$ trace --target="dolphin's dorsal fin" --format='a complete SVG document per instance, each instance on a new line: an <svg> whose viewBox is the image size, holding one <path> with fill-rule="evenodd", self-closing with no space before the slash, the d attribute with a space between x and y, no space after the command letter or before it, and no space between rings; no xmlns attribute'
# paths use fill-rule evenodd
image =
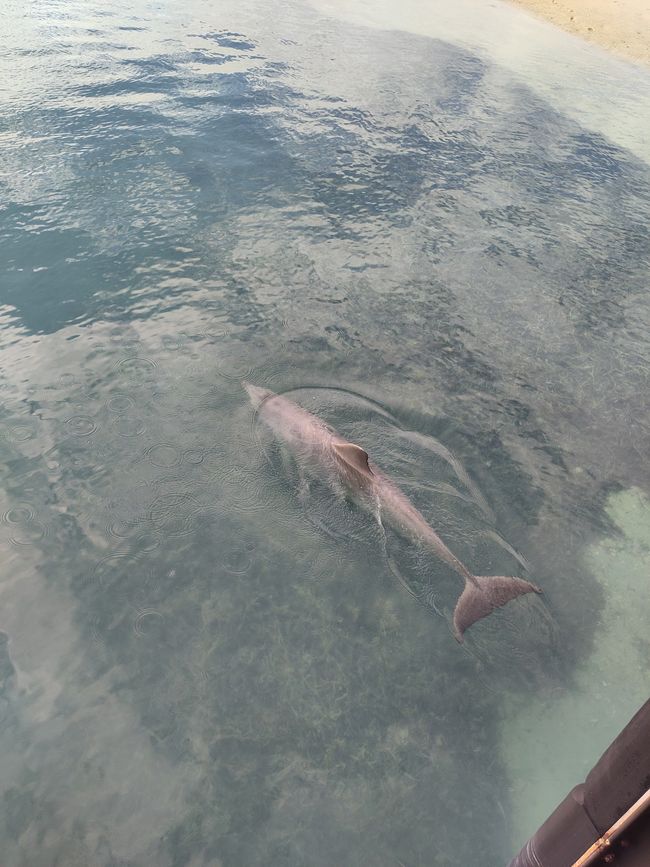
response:
<svg viewBox="0 0 650 867"><path fill-rule="evenodd" d="M366 451L358 445L351 443L335 443L334 448L338 456L347 464L356 470L366 475L373 475L372 471L369 465L369 457Z"/></svg>

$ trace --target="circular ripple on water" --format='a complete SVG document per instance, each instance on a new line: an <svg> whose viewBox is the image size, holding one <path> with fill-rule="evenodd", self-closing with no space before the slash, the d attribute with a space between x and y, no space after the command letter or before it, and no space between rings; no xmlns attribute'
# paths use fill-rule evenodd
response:
<svg viewBox="0 0 650 867"><path fill-rule="evenodd" d="M167 534L176 536L190 534L194 530L201 511L201 505L194 495L187 493L169 493L161 495L154 500L150 508L150 520L157 529Z"/></svg>
<svg viewBox="0 0 650 867"><path fill-rule="evenodd" d="M135 554L142 553L149 553L153 551L160 545L161 539L161 535L156 531L143 531L129 539L129 551Z"/></svg>
<svg viewBox="0 0 650 867"><path fill-rule="evenodd" d="M127 438L134 438L143 434L146 430L146 426L142 419L135 417L129 417L121 415L115 417L113 424L113 428L118 435Z"/></svg>
<svg viewBox="0 0 650 867"><path fill-rule="evenodd" d="M22 525L34 519L35 514L31 507L25 504L21 504L6 511L3 515L3 521L7 524L13 526L18 525Z"/></svg>
<svg viewBox="0 0 650 867"><path fill-rule="evenodd" d="M161 442L153 445L146 449L145 454L146 458L152 465L163 468L171 468L176 466L181 463L182 457L178 448L170 443Z"/></svg>
<svg viewBox="0 0 650 867"><path fill-rule="evenodd" d="M162 625L164 621L164 617L160 611L152 608L140 610L134 621L133 628L137 637L147 637L155 634Z"/></svg>
<svg viewBox="0 0 650 867"><path fill-rule="evenodd" d="M41 521L35 518L35 513L28 504L20 504L4 512L3 523L9 527L10 534L9 539L12 544L19 546L29 546L37 543L47 535L48 530L46 525Z"/></svg>
<svg viewBox="0 0 650 867"><path fill-rule="evenodd" d="M18 443L22 443L34 438L36 434L35 427L29 424L24 424L18 423L10 427L7 432L7 437L11 440Z"/></svg>
<svg viewBox="0 0 650 867"><path fill-rule="evenodd" d="M83 415L74 415L65 420L65 425L67 429L73 436L82 437L90 436L92 434L98 429L94 421L91 417Z"/></svg>
<svg viewBox="0 0 650 867"><path fill-rule="evenodd" d="M118 520L108 523L105 528L106 535L110 538L122 540L127 539L133 536L137 530L138 526L143 523L146 523L146 519L134 519L128 520Z"/></svg>
<svg viewBox="0 0 650 867"><path fill-rule="evenodd" d="M187 463L197 465L204 461L206 454L206 450L201 448L191 448L185 450L182 455L182 460Z"/></svg>
<svg viewBox="0 0 650 867"><path fill-rule="evenodd" d="M287 369L286 364L278 362L273 362L269 360L264 363L263 367L259 368L253 368L250 376L246 379L251 383L268 389L279 394L283 394L285 390L287 378ZM248 398L242 386L241 395L243 400L247 402ZM241 380L237 385L241 385Z"/></svg>
<svg viewBox="0 0 650 867"><path fill-rule="evenodd" d="M252 564L252 560L246 547L240 547L227 552L222 563L225 570L230 573L236 575L240 575L244 574L250 570Z"/></svg>
<svg viewBox="0 0 650 867"><path fill-rule="evenodd" d="M65 373L60 375L58 381L59 387L67 389L79 384L79 379L76 375L69 373Z"/></svg>
<svg viewBox="0 0 650 867"><path fill-rule="evenodd" d="M250 512L266 510L271 502L271 480L263 470L254 471L236 467L227 467L213 475L211 481L218 485L223 494L226 507L237 511Z"/></svg>
<svg viewBox="0 0 650 867"><path fill-rule="evenodd" d="M119 393L110 397L106 403L106 407L109 412L119 415L126 413L133 409L135 406L135 400L128 395Z"/></svg>
<svg viewBox="0 0 650 867"><path fill-rule="evenodd" d="M235 345L230 347L222 357L217 360L216 367L216 372L226 380L238 383L242 380L250 379L254 379L254 368L251 362L251 354L248 348L244 345Z"/></svg>
<svg viewBox="0 0 650 867"><path fill-rule="evenodd" d="M150 380L157 366L155 361L143 356L130 356L116 363L115 368L119 373L136 382L142 382Z"/></svg>
<svg viewBox="0 0 650 867"><path fill-rule="evenodd" d="M219 344L228 336L229 331L226 327L218 326L211 326L200 332L200 336L207 344Z"/></svg>

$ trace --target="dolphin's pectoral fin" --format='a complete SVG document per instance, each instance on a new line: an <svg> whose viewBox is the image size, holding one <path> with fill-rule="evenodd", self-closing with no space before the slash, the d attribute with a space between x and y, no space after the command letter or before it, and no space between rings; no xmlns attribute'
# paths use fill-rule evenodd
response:
<svg viewBox="0 0 650 867"><path fill-rule="evenodd" d="M380 529L381 529L384 540L385 540L385 531L383 521L382 519L381 504L379 497L375 497L374 502L373 515Z"/></svg>
<svg viewBox="0 0 650 867"><path fill-rule="evenodd" d="M372 471L369 465L369 457L366 451L356 444L344 442L346 443L334 443L333 447L339 458L352 468L365 475L373 475Z"/></svg>

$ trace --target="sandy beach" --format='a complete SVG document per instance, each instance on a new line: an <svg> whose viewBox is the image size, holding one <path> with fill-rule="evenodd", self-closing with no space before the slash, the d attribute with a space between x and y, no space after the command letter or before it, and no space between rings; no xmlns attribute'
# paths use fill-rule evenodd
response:
<svg viewBox="0 0 650 867"><path fill-rule="evenodd" d="M646 0L510 0L515 4L528 10L562 28L631 60L650 65L650 3Z"/></svg>

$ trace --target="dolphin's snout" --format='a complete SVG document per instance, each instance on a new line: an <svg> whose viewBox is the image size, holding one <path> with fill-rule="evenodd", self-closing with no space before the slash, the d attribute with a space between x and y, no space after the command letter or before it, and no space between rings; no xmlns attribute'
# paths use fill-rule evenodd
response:
<svg viewBox="0 0 650 867"><path fill-rule="evenodd" d="M270 394L269 390L251 384L243 380L242 385L247 392L254 408L258 407L266 397Z"/></svg>

